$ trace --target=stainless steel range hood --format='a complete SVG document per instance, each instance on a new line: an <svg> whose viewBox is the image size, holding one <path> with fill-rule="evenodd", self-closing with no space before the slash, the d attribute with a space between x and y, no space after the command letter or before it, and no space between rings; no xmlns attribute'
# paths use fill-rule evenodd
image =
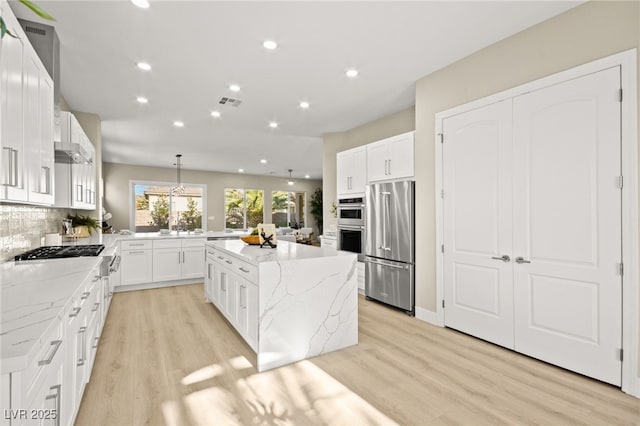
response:
<svg viewBox="0 0 640 426"><path fill-rule="evenodd" d="M53 81L54 89L54 141L61 141L60 122L60 43L54 27L40 23L19 19L19 22L26 34L28 38Z"/></svg>

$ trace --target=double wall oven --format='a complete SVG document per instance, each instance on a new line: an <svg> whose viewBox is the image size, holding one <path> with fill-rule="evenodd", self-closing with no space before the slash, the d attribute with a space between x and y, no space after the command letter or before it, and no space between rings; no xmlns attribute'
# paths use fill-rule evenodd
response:
<svg viewBox="0 0 640 426"><path fill-rule="evenodd" d="M338 216L337 226L338 230L337 243L339 250L348 251L356 253L359 261L364 261L365 215L365 201L364 197L356 197L352 198L343 198L338 200L337 212Z"/></svg>

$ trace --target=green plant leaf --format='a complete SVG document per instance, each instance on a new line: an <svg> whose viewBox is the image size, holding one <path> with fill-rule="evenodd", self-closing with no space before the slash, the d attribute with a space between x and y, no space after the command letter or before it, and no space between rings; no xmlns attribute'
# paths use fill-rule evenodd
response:
<svg viewBox="0 0 640 426"><path fill-rule="evenodd" d="M2 17L0 17L0 38L3 38L7 32L6 24L5 23Z"/></svg>
<svg viewBox="0 0 640 426"><path fill-rule="evenodd" d="M20 2L30 9L39 16L44 19L49 20L55 21L55 19L36 4L29 0L19 0Z"/></svg>

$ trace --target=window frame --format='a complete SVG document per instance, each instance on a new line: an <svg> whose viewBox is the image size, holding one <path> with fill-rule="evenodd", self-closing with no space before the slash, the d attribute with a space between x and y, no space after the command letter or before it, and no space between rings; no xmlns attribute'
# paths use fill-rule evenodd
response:
<svg viewBox="0 0 640 426"><path fill-rule="evenodd" d="M136 234L135 211L135 185L161 186L166 186L170 187L175 186L175 182L144 180L129 180L129 229ZM186 187L191 187L200 188L202 191L202 229L205 234L207 231L207 184L198 184L182 182L181 184ZM171 212L172 198L173 196L169 192L169 201L170 211L169 215L171 218L172 210ZM144 232L150 234L155 232ZM169 224L169 229L171 228L171 224Z"/></svg>
<svg viewBox="0 0 640 426"><path fill-rule="evenodd" d="M248 229L247 224L247 191L262 191L262 200L263 204L262 209L262 224L266 223L265 220L265 194L266 190L261 188L229 187L225 186L223 190L223 204L222 202L223 213L224 229ZM227 191L229 190L242 191L243 197L242 205L243 205L243 228L227 228Z"/></svg>
<svg viewBox="0 0 640 426"><path fill-rule="evenodd" d="M307 191L298 191L286 190L273 189L271 192L271 216L270 220L273 224L273 194L276 192L282 192L287 193L287 228L291 222L291 217L290 198L292 194L298 194L302 193L304 195L304 199L301 211L304 219L304 227L309 227L307 219Z"/></svg>

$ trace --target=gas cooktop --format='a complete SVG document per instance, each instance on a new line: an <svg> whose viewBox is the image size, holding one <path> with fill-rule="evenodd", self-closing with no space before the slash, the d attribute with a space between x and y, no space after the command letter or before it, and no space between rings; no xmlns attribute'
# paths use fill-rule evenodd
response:
<svg viewBox="0 0 640 426"><path fill-rule="evenodd" d="M45 246L34 249L19 255L15 256L14 261L32 260L49 259L75 257L92 256L97 256L104 250L105 246L102 244L95 244L91 245L56 246Z"/></svg>

